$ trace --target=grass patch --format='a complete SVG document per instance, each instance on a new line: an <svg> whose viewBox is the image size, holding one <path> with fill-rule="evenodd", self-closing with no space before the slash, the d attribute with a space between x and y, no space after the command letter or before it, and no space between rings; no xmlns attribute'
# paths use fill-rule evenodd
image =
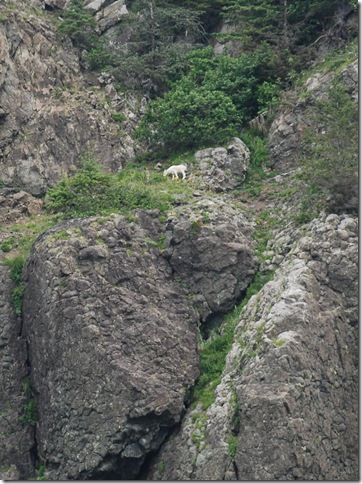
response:
<svg viewBox="0 0 362 484"><path fill-rule="evenodd" d="M54 187L48 190L45 201L45 207L48 212L61 214L63 218L85 217L95 215L104 215L116 212L129 215L131 210L138 208L147 209L158 209L161 213L167 211L178 201L177 197L181 195L187 198L192 196L192 190L185 184L176 182L172 183L164 177L162 173L153 169L150 165L129 162L119 174L106 173L101 166L89 157L82 160L82 166L73 177L65 177Z"/></svg>
<svg viewBox="0 0 362 484"><path fill-rule="evenodd" d="M22 415L19 418L19 423L25 425L27 424L31 426L35 426L37 421L37 411L36 404L30 381L28 377L25 377L23 381L23 390L27 400L26 404L24 406Z"/></svg>
<svg viewBox="0 0 362 484"><path fill-rule="evenodd" d="M229 455L232 461L233 460L234 460L236 452L239 439L239 437L240 436L231 434L231 435L228 436L228 440L227 441L229 449Z"/></svg>
<svg viewBox="0 0 362 484"><path fill-rule="evenodd" d="M0 244L0 249L4 252L6 253L11 251L16 241L17 240L13 237L9 237L11 238L5 240L5 241Z"/></svg>
<svg viewBox="0 0 362 484"><path fill-rule="evenodd" d="M272 345L276 347L280 347L284 345L286 341L282 339L274 338L272 338L271 341Z"/></svg>
<svg viewBox="0 0 362 484"><path fill-rule="evenodd" d="M243 141L250 150L250 162L247 174L247 177L242 187L238 192L238 193L242 199L245 194L252 198L260 196L261 193L264 186L264 179L268 176L265 170L269 167L267 156L267 142L266 138L259 134L257 134L252 130L248 130L243 133L241 137Z"/></svg>
<svg viewBox="0 0 362 484"><path fill-rule="evenodd" d="M25 263L25 258L19 255L12 258L8 258L4 259L4 265L10 268L10 276L15 284L15 286L12 292L12 303L15 309L15 313L20 317L22 313L22 304L24 291L23 276L23 270Z"/></svg>
<svg viewBox="0 0 362 484"><path fill-rule="evenodd" d="M193 406L196 406L200 401L205 411L215 400L215 389L221 381L221 377L225 366L225 359L231 348L233 341L235 328L241 319L243 310L250 298L259 291L263 287L265 283L272 279L273 273L271 272L265 275L257 274L253 283L248 287L243 301L224 317L221 327L213 331L208 340L204 341L200 356L200 375L192 392L191 399Z"/></svg>

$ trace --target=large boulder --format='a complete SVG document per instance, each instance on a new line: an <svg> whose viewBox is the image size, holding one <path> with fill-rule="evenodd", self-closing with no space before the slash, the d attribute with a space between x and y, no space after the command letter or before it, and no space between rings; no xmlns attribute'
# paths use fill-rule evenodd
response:
<svg viewBox="0 0 362 484"><path fill-rule="evenodd" d="M194 304L203 322L215 316L230 311L240 299L253 278L258 268L258 262L254 252L255 243L252 238L253 226L247 218L229 202L217 197L203 196L188 206L183 206L169 216L166 226L166 234L167 248L164 253L172 268L176 279L186 286L192 298Z"/></svg>
<svg viewBox="0 0 362 484"><path fill-rule="evenodd" d="M195 155L197 163L193 165L193 171L197 177L203 188L207 188L216 192L224 192L234 190L240 188L245 180L250 158L250 151L243 141L238 138L233 138L227 147L223 147L209 148L197 151ZM191 174L191 179L194 177Z"/></svg>
<svg viewBox="0 0 362 484"><path fill-rule="evenodd" d="M157 450L171 428L179 422L184 410L185 395L198 375L198 357L197 350L198 318L185 291L172 278L172 269L158 248L161 229L157 212L140 212L136 221L131 223L119 216L70 221L48 231L37 240L26 267L25 282L23 333L27 341L32 383L36 397L38 416L36 436L38 454L46 469L46 477L51 480L104 479L136 479L147 455Z"/></svg>
<svg viewBox="0 0 362 484"><path fill-rule="evenodd" d="M356 219L349 216L322 216L311 223L304 236L296 243L275 274L274 279L265 285L259 293L251 298L236 329L233 346L227 357L225 370L221 382L215 390L215 401L206 411L199 405L189 410L180 427L165 444L153 460L145 477L150 480L264 480L357 480L359 473L358 404L358 228Z"/></svg>

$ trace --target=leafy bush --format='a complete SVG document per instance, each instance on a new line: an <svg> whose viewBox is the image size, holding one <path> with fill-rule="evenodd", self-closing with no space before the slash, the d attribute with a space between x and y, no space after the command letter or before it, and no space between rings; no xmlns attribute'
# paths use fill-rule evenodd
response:
<svg viewBox="0 0 362 484"><path fill-rule="evenodd" d="M236 127L240 118L235 107L229 97L220 91L213 91L200 87L189 88L190 85L186 82L178 85L175 90L169 92L159 101L155 101L150 107L147 114L142 121L142 128L138 131L138 135L147 140L150 145L156 147L161 151L168 152L182 148L187 149L191 147L224 142L230 137L236 134Z"/></svg>
<svg viewBox="0 0 362 484"><path fill-rule="evenodd" d="M114 175L105 173L97 163L90 159L84 159L82 168L71 178L65 177L54 187L49 189L46 196L46 210L53 212L64 212L68 217L87 216L99 214L117 210L120 204L118 189Z"/></svg>
<svg viewBox="0 0 362 484"><path fill-rule="evenodd" d="M262 101L263 109L275 96L275 91L272 87L271 79L272 73L270 51L263 46L257 52L234 58L228 55L214 55L211 48L199 49L190 53L188 57L188 66L179 79L172 83L169 91L162 97L150 103L146 114L142 120L137 133L139 137L147 142L151 150L167 153L173 150L204 146L209 144L222 143L239 132L242 126L258 113L258 98Z"/></svg>

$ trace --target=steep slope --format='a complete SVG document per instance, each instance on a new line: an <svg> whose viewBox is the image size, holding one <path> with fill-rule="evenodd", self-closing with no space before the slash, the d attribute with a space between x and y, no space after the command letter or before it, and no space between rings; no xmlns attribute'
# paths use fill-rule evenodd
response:
<svg viewBox="0 0 362 484"><path fill-rule="evenodd" d="M215 220L193 233L189 222L173 220L169 227L169 257L156 246L165 234L157 212L138 211L134 223L118 216L69 221L48 231L36 241L25 271L24 318L22 335L27 342L32 387L37 403L37 423L35 432L38 457L45 466L47 479L122 479L137 478L146 456L158 449L171 428L179 422L184 412L184 401L199 372L197 347L200 316L229 309L251 280L256 268L256 261L249 247L251 226L237 213L217 217L214 211ZM179 274L182 284L175 282L174 269ZM192 278L196 276L197 263L197 288ZM182 285L190 285L191 291L185 289ZM232 274L239 274L239 282ZM185 267L192 268L190 275ZM199 315L194 308L200 307Z"/></svg>
<svg viewBox="0 0 362 484"><path fill-rule="evenodd" d="M284 107L271 126L268 151L273 167L279 174L268 180L262 195L250 201L255 218L272 227L260 271L276 270L273 280L251 299L241 313L222 378L215 390L215 400L211 405L197 402L190 408L181 425L151 463L146 478L152 480L273 480L358 479L357 389L358 385L358 232L357 174L353 173L352 184L340 203L333 203L333 197L339 201L338 187L328 203L343 215L324 213L310 223L299 228L293 221L299 218L298 211L306 196L300 189L298 179L300 155L304 133L308 128L323 135L329 123L315 124L313 115L320 99L326 99L333 83L340 82L346 86L352 99L356 102L356 60L341 70L318 73L307 80L295 106Z"/></svg>
<svg viewBox="0 0 362 484"><path fill-rule="evenodd" d="M148 480L288 480L292 479L313 480L358 479L358 302L357 225L355 219L345 216L330 215L314 221L304 230L305 234L286 257L274 277L247 305L235 332L233 346L228 356L222 380L215 391L215 402L204 411L201 404L188 412L180 428L162 449L152 464Z"/></svg>
<svg viewBox="0 0 362 484"><path fill-rule="evenodd" d="M1 326L0 364L4 375L0 409L1 463L0 475L3 479L106 480L122 479L175 480L353 480L358 478L358 177L354 163L355 153L345 142L332 161L338 169L337 181L314 192L305 175L306 139L314 148L311 178L324 166L323 142L332 133L330 112L322 122L316 115L321 104L329 102L335 85L355 106L357 102L358 64L353 45L326 68L317 63L314 74L287 93L270 126L263 116L250 125L263 129L268 139L267 156L256 163L259 145L246 133L250 149L239 139L156 163L140 163L116 175L122 165L133 159L137 145L131 136L144 107L144 101L117 92L111 75L86 71L85 54L56 33L57 16L68 3L63 0L19 0L20 10L7 0L0 7L0 91L3 103L0 112L0 165L2 169L0 192ZM89 152L112 176L112 183L123 189L114 197L119 203L100 216L62 220L66 214L49 215L44 209L43 194L65 174L72 174ZM124 0L85 2L98 21L99 32L115 40L119 21L126 11ZM162 169L175 161L188 164L186 181L173 181L162 178ZM167 194L168 209L126 211L128 199L142 207L150 192L161 203ZM87 193L90 201L108 186ZM357 138L352 124L349 140ZM134 180L126 178L133 168Z"/></svg>
<svg viewBox="0 0 362 484"><path fill-rule="evenodd" d="M21 10L12 8L12 3L0 5L0 54L2 61L0 68L0 90L2 102L0 114L0 161L2 181L11 186L18 186L34 195L43 195L48 187L74 170L81 156L91 149L107 168L116 171L132 156L132 143L125 133L121 141L118 125L111 116L117 109L111 106L115 93L101 89L106 85L104 79L94 76L94 86L87 84L80 68L79 55L70 42L56 33L52 20L41 10L39 2L23 2Z"/></svg>

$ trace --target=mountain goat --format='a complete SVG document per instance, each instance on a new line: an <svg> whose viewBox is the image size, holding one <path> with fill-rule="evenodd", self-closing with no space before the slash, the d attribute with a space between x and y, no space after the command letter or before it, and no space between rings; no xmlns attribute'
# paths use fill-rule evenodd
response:
<svg viewBox="0 0 362 484"><path fill-rule="evenodd" d="M165 177L170 174L172 175L172 181L174 178L178 178L178 173L181 173L183 176L182 180L186 178L186 175L187 165L183 164L179 165L174 165L165 170L164 169L163 176L165 176Z"/></svg>

